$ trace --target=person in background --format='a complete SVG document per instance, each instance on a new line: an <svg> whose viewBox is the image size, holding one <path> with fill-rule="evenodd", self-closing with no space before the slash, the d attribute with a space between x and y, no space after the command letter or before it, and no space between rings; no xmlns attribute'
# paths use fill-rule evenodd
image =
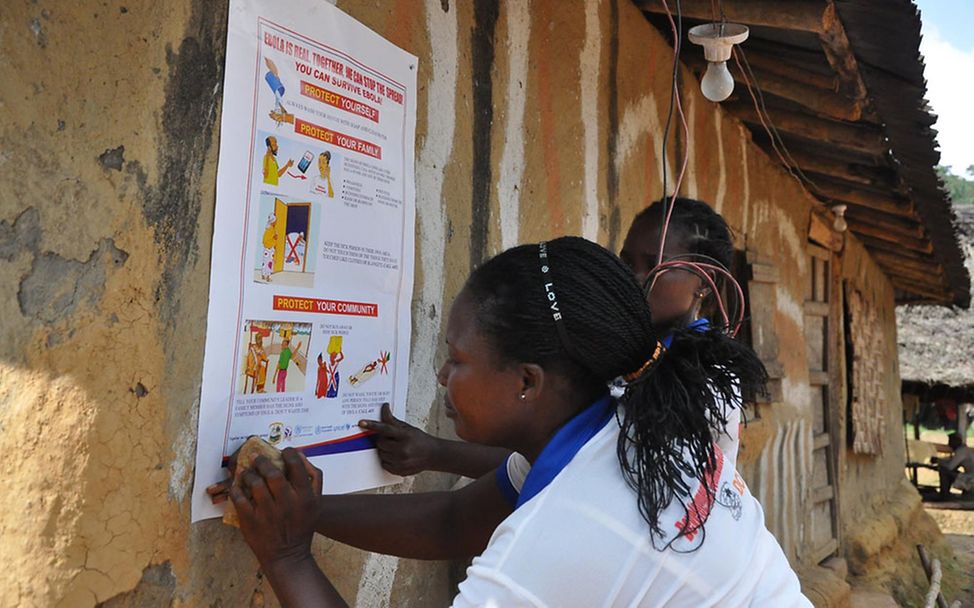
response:
<svg viewBox="0 0 974 608"><path fill-rule="evenodd" d="M670 349L664 348L638 282L616 256L583 238L565 237L545 243L515 247L476 268L451 307L446 332L448 356L437 377L446 390L445 407L461 439L512 451L507 465L454 492L388 495L321 496L322 474L294 449L284 450L285 472L263 457L228 489L245 536L282 605L296 608L346 605L312 557L310 547L314 531L365 550L421 559L448 559L477 554L453 604L457 608L476 606L775 606L780 608L811 607L775 538L765 528L761 508L715 444L713 420L721 415L723 403L739 402L740 389L760 391L768 376L752 350L717 329L676 328ZM624 387L618 398L607 391L609 383ZM208 490L214 497L227 492L225 485Z"/></svg>
<svg viewBox="0 0 974 608"><path fill-rule="evenodd" d="M948 437L948 444L953 453L949 460L936 462L940 476L940 496L944 499L949 498L951 487L961 490L965 493L974 492L974 450L967 446L959 433L951 433Z"/></svg>
<svg viewBox="0 0 974 608"><path fill-rule="evenodd" d="M503 464L509 455L507 450L435 437L395 417L388 406L382 406L379 420L362 420L360 427L376 432L378 453L383 467L391 473L406 476L429 470L456 474L475 479ZM734 250L731 232L724 218L703 201L678 197L672 212L663 255L664 262L680 255L715 261L727 269L731 268ZM647 296L647 301L657 327L670 330L682 327L708 328L710 324L707 316L714 314L714 296L699 276L689 272L674 270L660 275ZM642 286L658 262L661 231L669 201L658 201L640 212L630 225L620 256ZM740 408L726 407L719 425L718 443L729 463L735 467L739 448Z"/></svg>

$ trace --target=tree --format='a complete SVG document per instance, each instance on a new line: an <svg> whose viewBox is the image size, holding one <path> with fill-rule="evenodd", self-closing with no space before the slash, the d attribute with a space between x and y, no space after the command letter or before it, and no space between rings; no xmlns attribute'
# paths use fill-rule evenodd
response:
<svg viewBox="0 0 974 608"><path fill-rule="evenodd" d="M937 172L953 202L956 204L974 204L974 180L953 174L949 167L937 166ZM974 176L974 165L967 167L966 174L969 176Z"/></svg>

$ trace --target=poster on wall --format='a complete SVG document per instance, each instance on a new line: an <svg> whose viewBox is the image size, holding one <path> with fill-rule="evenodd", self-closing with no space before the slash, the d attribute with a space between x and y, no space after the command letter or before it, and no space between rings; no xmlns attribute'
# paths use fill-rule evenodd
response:
<svg viewBox="0 0 974 608"><path fill-rule="evenodd" d="M224 508L211 505L204 488L227 476L222 464L251 435L259 436L279 448L291 446L302 450L324 473L325 493L344 493L392 483L399 479L382 471L371 438L356 425L361 418L377 418L381 403L389 402L398 416L404 415L408 368L415 218L414 159L417 60L328 3L317 0L232 0L230 7L208 313L199 420L192 521L219 516Z"/></svg>

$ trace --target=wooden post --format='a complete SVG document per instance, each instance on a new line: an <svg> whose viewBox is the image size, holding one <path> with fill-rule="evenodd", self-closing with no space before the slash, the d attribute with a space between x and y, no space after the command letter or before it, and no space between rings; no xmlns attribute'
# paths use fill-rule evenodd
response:
<svg viewBox="0 0 974 608"><path fill-rule="evenodd" d="M925 549L922 544L918 544L917 549L923 569L927 577L928 581L930 581L932 576L932 568L931 563ZM937 598L937 602L938 608L950 608L944 596L940 593Z"/></svg>

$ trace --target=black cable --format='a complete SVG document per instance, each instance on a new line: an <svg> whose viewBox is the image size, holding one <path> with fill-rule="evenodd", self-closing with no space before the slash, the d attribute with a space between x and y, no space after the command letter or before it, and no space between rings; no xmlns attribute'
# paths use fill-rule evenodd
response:
<svg viewBox="0 0 974 608"><path fill-rule="evenodd" d="M671 92L666 123L664 129L661 148L662 164L662 194L661 199L663 206L663 217L666 218L669 204L667 190L667 162L666 149L674 111L677 92L677 86L679 70L679 59L682 48L682 13L680 0L676 0L677 26L674 42L674 51ZM666 228L665 221L660 228L660 235L661 243ZM662 0L665 9L665 0Z"/></svg>

